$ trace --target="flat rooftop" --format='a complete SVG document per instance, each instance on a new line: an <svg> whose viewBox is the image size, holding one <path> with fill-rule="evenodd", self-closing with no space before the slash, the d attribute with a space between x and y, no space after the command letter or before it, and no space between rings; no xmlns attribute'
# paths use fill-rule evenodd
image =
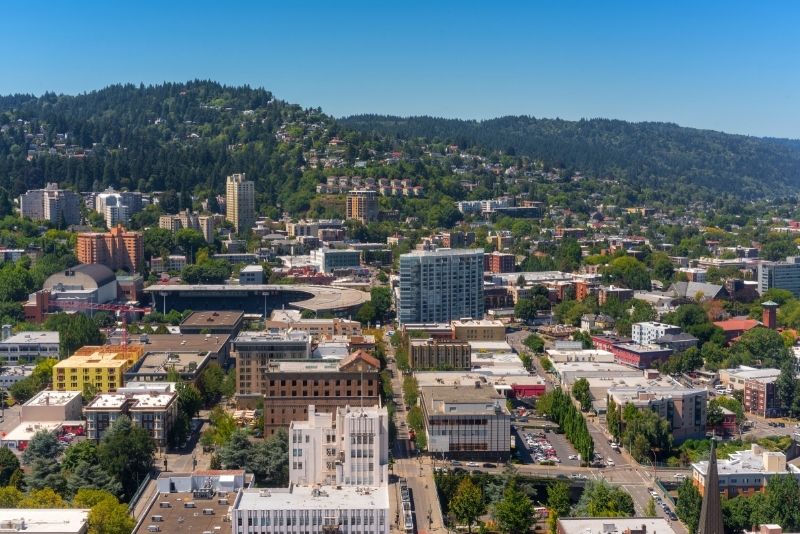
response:
<svg viewBox="0 0 800 534"><path fill-rule="evenodd" d="M560 530L566 534L621 534L628 530L641 530L644 525L648 534L672 534L676 532L665 518L640 517L622 518L617 517L609 518L575 518L565 517L558 520Z"/></svg>
<svg viewBox="0 0 800 534"><path fill-rule="evenodd" d="M36 422L22 422L6 434L0 441L4 442L17 441L29 441L37 432L42 431L54 432L61 428L64 422L59 421L48 421L42 422L38 421Z"/></svg>
<svg viewBox="0 0 800 534"><path fill-rule="evenodd" d="M270 373L307 373L330 372L338 372L340 363L337 361L283 361L279 362L273 362L269 364L265 372Z"/></svg>
<svg viewBox="0 0 800 534"><path fill-rule="evenodd" d="M438 372L434 371L428 372L415 372L414 375L417 380L419 387L434 387L465 386L474 388L474 383L479 382L484 386L490 386L523 384L527 385L536 384L544 384L543 379L537 376L528 375L527 372L523 375L495 375L474 370L470 372L448 371Z"/></svg>
<svg viewBox="0 0 800 534"><path fill-rule="evenodd" d="M133 534L147 534L149 526L154 524L161 526L161 532L168 533L186 532L190 533L215 532L215 527L219 527L221 532L231 532L231 524L225 521L228 511L236 496L233 492L229 493L219 492L211 499L195 499L191 492L177 492L175 493L161 493L156 497L151 506L142 517L141 524L134 530ZM157 515L162 517L160 522L153 522L152 517ZM226 498L230 504L218 504L221 498ZM194 503L196 508L185 508L185 503ZM214 514L202 514L205 509L212 509ZM168 502L168 506L161 505Z"/></svg>
<svg viewBox="0 0 800 534"><path fill-rule="evenodd" d="M666 349L656 345L649 345L630 343L623 343L617 345L618 348L639 354L656 353L667 352L671 349Z"/></svg>
<svg viewBox="0 0 800 534"><path fill-rule="evenodd" d="M221 353L231 336L221 334L148 334L146 343L141 340L146 336L133 335L129 336L129 342L133 345L142 345L145 352L208 352L215 354Z"/></svg>
<svg viewBox="0 0 800 534"><path fill-rule="evenodd" d="M244 489L233 508L239 510L307 510L372 509L377 510L389 508L389 499L388 486L371 487L353 486L320 486L318 493L313 486L293 486L291 493L288 488L266 489Z"/></svg>
<svg viewBox="0 0 800 534"><path fill-rule="evenodd" d="M482 383L480 387L473 385L454 386L444 387L440 386L432 387L421 387L420 390L425 403L430 409L430 413L438 415L450 414L455 415L473 414L480 415L496 414L498 408L503 413L508 413L505 406L505 398L496 392L492 385ZM445 412L438 408L444 408L441 403L445 404L449 409ZM458 405L455 410L450 410L454 405ZM434 406L440 403L439 407Z"/></svg>
<svg viewBox="0 0 800 534"><path fill-rule="evenodd" d="M154 284L144 289L145 292L174 294L175 293L197 294L210 293L239 293L244 292L261 294L268 291L277 292L296 292L309 294L311 298L291 303L295 307L312 311L319 311L345 309L359 306L370 299L369 293L360 290L338 287L297 284L293 285L255 284L245 286L220 284L207 285Z"/></svg>
<svg viewBox="0 0 800 534"><path fill-rule="evenodd" d="M513 352L513 350L509 343L505 341L468 341L471 347L473 354L477 352Z"/></svg>
<svg viewBox="0 0 800 534"><path fill-rule="evenodd" d="M760 379L778 377L780 374L780 370L770 368L758 369L753 368L749 369L735 369L728 370L729 376L734 376L741 379ZM793 349L796 357L800 357L800 352Z"/></svg>
<svg viewBox="0 0 800 534"><path fill-rule="evenodd" d="M561 363L575 361L582 361L610 363L614 362L614 354L606 350L594 349L568 350L566 349L546 349L546 353L553 363Z"/></svg>
<svg viewBox="0 0 800 534"><path fill-rule="evenodd" d="M717 463L718 473L720 476L727 475L750 474L781 474L790 473L796 476L800 474L800 468L793 464L785 462L785 454L778 452L763 451L763 453L754 453L752 449L732 453L729 459L718 459ZM783 457L781 461L776 462L781 469L770 472L765 465L764 458L764 454L778 458ZM704 476L706 476L708 467L708 461L701 461L692 464L692 467L697 470Z"/></svg>
<svg viewBox="0 0 800 534"><path fill-rule="evenodd" d="M453 327L474 327L481 328L490 327L503 328L505 331L505 325L501 321L497 320L473 319L463 319L461 320L456 320L452 321Z"/></svg>
<svg viewBox="0 0 800 534"><path fill-rule="evenodd" d="M0 532L25 532L42 533L77 534L82 532L87 523L89 511L88 509L0 509L0 523L14 525L9 528L3 527Z"/></svg>
<svg viewBox="0 0 800 534"><path fill-rule="evenodd" d="M172 368L181 373L188 373L193 369L198 370L202 369L204 362L209 358L208 353L190 352L148 352L145 355L141 363L136 372L144 374L153 373L166 373Z"/></svg>
<svg viewBox="0 0 800 534"><path fill-rule="evenodd" d="M74 399L81 396L81 392L75 391L57 391L45 390L40 392L26 402L23 406L65 406Z"/></svg>
<svg viewBox="0 0 800 534"><path fill-rule="evenodd" d="M238 336L233 339L234 343L251 343L270 342L296 342L308 343L310 338L309 334L304 331L285 331L281 330L276 332L258 331L246 331L240 332Z"/></svg>
<svg viewBox="0 0 800 534"><path fill-rule="evenodd" d="M232 328L243 319L244 312L240 311L198 311L191 314L183 321L181 322L180 326L185 327L199 328L226 327Z"/></svg>
<svg viewBox="0 0 800 534"><path fill-rule="evenodd" d="M10 345L11 344L58 344L60 339L58 331L27 331L15 334L0 342L0 344Z"/></svg>

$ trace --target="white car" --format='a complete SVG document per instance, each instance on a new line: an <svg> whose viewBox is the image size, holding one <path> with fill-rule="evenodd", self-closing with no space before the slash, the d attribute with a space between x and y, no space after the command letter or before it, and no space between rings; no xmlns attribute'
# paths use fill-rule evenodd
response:
<svg viewBox="0 0 800 534"><path fill-rule="evenodd" d="M607 457L606 464L609 466L614 466L615 464L615 462L609 457L608 459Z"/></svg>
<svg viewBox="0 0 800 534"><path fill-rule="evenodd" d="M576 460L578 459L577 455L569 455L568 458L570 460Z"/></svg>
<svg viewBox="0 0 800 534"><path fill-rule="evenodd" d="M652 497L655 498L659 497L658 493L654 490L649 492Z"/></svg>
<svg viewBox="0 0 800 534"><path fill-rule="evenodd" d="M674 478L679 479L681 480L686 478L686 475L682 473L676 473L674 476Z"/></svg>
<svg viewBox="0 0 800 534"><path fill-rule="evenodd" d="M478 467L479 465L478 463L474 462L468 462L466 465L469 467Z"/></svg>

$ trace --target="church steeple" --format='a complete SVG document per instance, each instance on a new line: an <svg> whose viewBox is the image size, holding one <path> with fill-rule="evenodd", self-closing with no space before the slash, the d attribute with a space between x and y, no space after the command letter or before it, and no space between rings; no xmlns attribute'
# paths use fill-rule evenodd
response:
<svg viewBox="0 0 800 534"><path fill-rule="evenodd" d="M701 510L698 528L698 534L724 534L722 515L718 473L715 446L715 441L712 437L711 444L711 451L705 481L704 493Z"/></svg>

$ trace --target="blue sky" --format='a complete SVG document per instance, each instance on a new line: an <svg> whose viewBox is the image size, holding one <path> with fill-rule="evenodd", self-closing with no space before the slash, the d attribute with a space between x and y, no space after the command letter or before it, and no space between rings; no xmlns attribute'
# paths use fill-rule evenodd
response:
<svg viewBox="0 0 800 534"><path fill-rule="evenodd" d="M597 117L675 122L682 125L755 135L800 138L800 3L772 1L578 1L478 2L354 1L211 2L202 0L159 2L42 2L10 2L2 4L3 36L0 51L0 93L47 91L78 93L118 82L153 82L208 78L231 84L247 83L271 90L280 98L339 116L355 113L416 114L478 119L514 114L572 119Z"/></svg>

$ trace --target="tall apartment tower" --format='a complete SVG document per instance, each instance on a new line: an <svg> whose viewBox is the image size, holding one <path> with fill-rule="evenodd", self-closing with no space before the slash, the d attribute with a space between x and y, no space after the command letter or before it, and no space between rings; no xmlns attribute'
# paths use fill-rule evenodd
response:
<svg viewBox="0 0 800 534"><path fill-rule="evenodd" d="M350 486L382 486L388 483L389 448L388 443L388 413L385 407L376 406L354 407L338 407L336 414L317 413L312 404L308 410L308 420L292 422L289 431L290 453L290 483L302 485L316 484Z"/></svg>
<svg viewBox="0 0 800 534"><path fill-rule="evenodd" d="M69 190L58 189L58 183L47 183L44 189L30 190L20 196L20 211L21 215L35 221L48 221L54 224L58 224L62 222L67 225L80 224L80 198L78 194Z"/></svg>
<svg viewBox="0 0 800 534"><path fill-rule="evenodd" d="M346 213L346 218L358 220L364 224L378 220L378 199L377 192L373 190L352 190L347 194Z"/></svg>
<svg viewBox="0 0 800 534"><path fill-rule="evenodd" d="M85 264L102 264L113 270L124 269L130 272L141 272L144 254L143 249L143 234L139 232L129 231L120 225L105 233L81 233L77 235L76 254L79 262Z"/></svg>
<svg viewBox="0 0 800 534"><path fill-rule="evenodd" d="M241 173L237 173L227 177L226 188L226 219L234 224L237 233L241 234L245 233L255 225L255 197L254 182L245 180L245 174Z"/></svg>
<svg viewBox="0 0 800 534"><path fill-rule="evenodd" d="M400 256L400 275L398 317L400 324L414 323L449 322L456 319L467 318L481 319L484 313L483 272L484 263L483 250L459 249L439 249L431 251L415 251Z"/></svg>

